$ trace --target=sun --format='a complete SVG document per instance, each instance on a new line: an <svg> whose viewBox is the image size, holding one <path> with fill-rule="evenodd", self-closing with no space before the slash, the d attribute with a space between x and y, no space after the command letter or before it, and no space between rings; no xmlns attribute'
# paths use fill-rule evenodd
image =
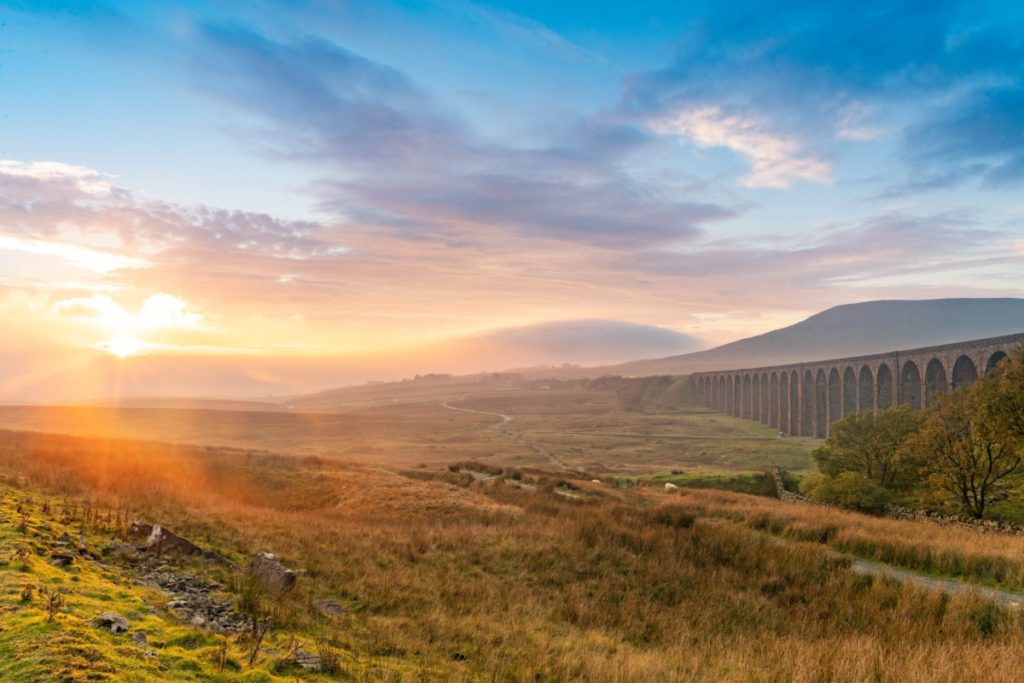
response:
<svg viewBox="0 0 1024 683"><path fill-rule="evenodd" d="M99 348L118 358L126 358L132 356L137 355L145 349L145 343L133 337L121 335L110 338L96 345Z"/></svg>

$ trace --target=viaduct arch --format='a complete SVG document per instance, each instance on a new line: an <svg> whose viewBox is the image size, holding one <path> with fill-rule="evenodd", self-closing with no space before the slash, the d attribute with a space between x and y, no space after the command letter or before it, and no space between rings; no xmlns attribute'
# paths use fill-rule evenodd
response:
<svg viewBox="0 0 1024 683"><path fill-rule="evenodd" d="M692 373L691 382L704 405L731 415L759 421L792 435L825 437L834 421L855 413L883 409L896 405L908 405L915 409L927 408L939 393L968 386L998 365L1013 350L1024 347L1024 333L1013 335L872 355L775 366Z"/></svg>

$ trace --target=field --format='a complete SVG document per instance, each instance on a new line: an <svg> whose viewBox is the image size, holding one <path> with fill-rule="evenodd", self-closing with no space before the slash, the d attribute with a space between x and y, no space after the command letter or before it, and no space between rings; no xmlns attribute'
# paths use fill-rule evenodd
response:
<svg viewBox="0 0 1024 683"><path fill-rule="evenodd" d="M88 438L11 431L0 434L0 668L1 680L258 681L330 680L637 681L967 681L1014 680L1024 663L1024 617L968 589L955 594L854 571L850 561L862 558L969 585L1024 590L1024 540L782 503L767 497L705 488L665 491L664 481L757 491L758 478L769 461L806 469L813 442L782 438L760 426L677 404L629 411L616 391L518 388L451 395L316 414L124 408L4 408L1 424L26 430L88 434ZM245 573L211 561L170 555L157 559L130 548L129 519L161 523L243 569L254 552L272 551L299 575L293 592L254 591ZM235 613L271 624L259 647L249 629L223 636L190 622L151 578L156 561L164 574L200 576ZM132 624L129 633L114 634L89 623L104 610L116 611ZM297 650L320 657L321 671L303 670L293 656ZM69 567L54 566L50 558L70 547L79 551ZM146 645L132 640L145 630Z"/></svg>
<svg viewBox="0 0 1024 683"><path fill-rule="evenodd" d="M656 406L653 410L627 410L615 391L582 389L544 389L472 384L439 383L422 386L410 382L413 394L406 397L404 385L370 386L363 391L328 401L305 398L299 403L320 405L324 412L299 412L283 407L275 411L238 411L182 408L68 407L0 406L0 429L51 432L90 437L153 440L171 443L223 446L297 455L313 455L355 462L418 465L468 460L584 470L603 475L629 475L675 469L700 471L761 472L772 462L797 472L809 468L813 440L796 438L779 439L776 431L762 425L687 405ZM501 418L491 413L508 415L514 419L498 430Z"/></svg>

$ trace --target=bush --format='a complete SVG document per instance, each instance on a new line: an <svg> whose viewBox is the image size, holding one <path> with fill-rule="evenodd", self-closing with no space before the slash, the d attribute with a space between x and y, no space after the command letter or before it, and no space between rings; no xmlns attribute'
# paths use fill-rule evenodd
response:
<svg viewBox="0 0 1024 683"><path fill-rule="evenodd" d="M798 487L799 492L804 495L810 497L814 497L812 492L828 480L828 477L819 473L813 473L806 476L800 480Z"/></svg>
<svg viewBox="0 0 1024 683"><path fill-rule="evenodd" d="M884 510L890 499L889 492L861 474L854 472L843 472L834 478L830 478L819 475L820 479L815 486L808 485L806 495L818 501L844 507L852 508L867 512L878 513ZM804 490L803 482L800 490ZM813 478L809 477L805 482Z"/></svg>

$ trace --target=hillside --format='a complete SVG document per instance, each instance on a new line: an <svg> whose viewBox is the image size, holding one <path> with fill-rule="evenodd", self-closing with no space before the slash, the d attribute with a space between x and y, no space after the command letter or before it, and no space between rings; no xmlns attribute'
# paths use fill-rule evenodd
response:
<svg viewBox="0 0 1024 683"><path fill-rule="evenodd" d="M642 375L667 374L683 374L696 371L761 366L868 354L901 349L907 349L1024 332L1024 299L1000 298L969 299L909 300L874 301L838 306L819 313L797 324L700 352L657 359L643 360L597 369L603 374Z"/></svg>
<svg viewBox="0 0 1024 683"><path fill-rule="evenodd" d="M460 462L444 468L407 470L235 451L0 432L0 680L13 683L108 681L313 682L344 681L632 681L867 680L898 682L1016 680L1022 665L1024 618L966 587L1024 589L1023 540L949 527L939 534L925 522L880 519L727 492L665 489L661 479L634 480L630 487L567 472ZM270 550L296 572L290 587L269 586L247 569L251 556ZM131 523L135 519L167 525L206 552L194 553L183 543L152 543L154 528ZM881 555L901 563L901 581L861 572L865 563L840 553L863 553L877 573ZM902 583L913 571L971 581L944 595L927 576Z"/></svg>

